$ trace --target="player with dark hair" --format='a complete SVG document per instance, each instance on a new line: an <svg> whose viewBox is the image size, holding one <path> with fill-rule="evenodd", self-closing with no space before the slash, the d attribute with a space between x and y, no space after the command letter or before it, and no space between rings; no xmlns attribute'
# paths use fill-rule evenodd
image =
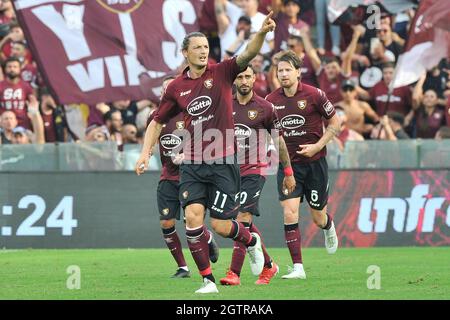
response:
<svg viewBox="0 0 450 320"><path fill-rule="evenodd" d="M334 107L323 91L315 87L301 83L300 78L301 61L295 53L290 50L280 55L277 67L277 74L281 87L265 98L275 106L292 163L296 185L295 189L290 195L282 183L285 174L280 167L278 174L278 185L279 197L284 215L285 240L290 252L294 267L289 274L283 276L284 279L298 278L302 279L306 278L302 263L300 229L298 224L300 203L306 196L314 223L324 230L326 250L331 254L337 250L338 242L333 220L327 213L328 187L328 168L326 160L326 144L340 133L340 123ZM325 132L323 118L327 119L328 123Z"/></svg>
<svg viewBox="0 0 450 320"><path fill-rule="evenodd" d="M162 125L180 113L183 113L186 137L183 147L184 160L180 167L180 201L185 210L187 239L190 251L203 279L203 286L195 293L214 293L218 292L210 266L208 254L208 237L205 231L204 221L205 211L209 209L211 227L220 235L244 243L247 248L251 260L260 273L265 265L259 235L250 232L239 222L235 220L239 207L240 175L236 157L232 111L232 84L238 73L245 69L261 48L267 33L274 30L275 24L270 13L243 53L236 57L217 64L208 64L209 47L207 37L197 32L186 35L182 45L182 51L188 65L181 75L169 84L158 109L154 112L154 118L148 126L141 155L136 164L136 171L139 176L145 171L152 149L161 133Z"/></svg>
<svg viewBox="0 0 450 320"><path fill-rule="evenodd" d="M253 220L253 216L260 216L259 199L265 183L264 169L268 165L266 160L268 132L272 134L275 145L279 146L279 154L283 168L292 171L288 151L283 138L279 136L279 122L273 105L253 92L253 88L256 78L254 70L250 67L238 75L234 83L237 91L233 101L235 128L235 133L237 141L241 176L240 208L237 219L249 230L258 234L262 237ZM225 277L219 281L224 285L240 285L240 274L246 253L245 247L242 243L235 241L230 267ZM264 268L255 284L269 284L270 280L278 273L279 269L276 263L272 261L263 244L262 246L264 255ZM295 187L295 180L293 175L286 175L286 181L291 193Z"/></svg>

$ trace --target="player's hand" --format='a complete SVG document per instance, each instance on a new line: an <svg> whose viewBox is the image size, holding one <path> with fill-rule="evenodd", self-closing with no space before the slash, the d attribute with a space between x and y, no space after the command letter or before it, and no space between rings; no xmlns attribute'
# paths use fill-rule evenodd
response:
<svg viewBox="0 0 450 320"><path fill-rule="evenodd" d="M301 147L300 151L295 151L299 154L306 157L310 158L312 157L320 151L322 149L316 144L307 144L305 145L299 145L300 149Z"/></svg>
<svg viewBox="0 0 450 320"><path fill-rule="evenodd" d="M273 16L273 11L270 11L263 22L262 26L261 27L260 32L265 34L267 33L275 30L276 24L273 19L270 18Z"/></svg>
<svg viewBox="0 0 450 320"><path fill-rule="evenodd" d="M39 114L39 103L37 99L34 95L30 95L29 98L29 100L27 102L27 111L29 116L32 116L37 114L38 112Z"/></svg>
<svg viewBox="0 0 450 320"><path fill-rule="evenodd" d="M172 157L172 162L176 165L180 165L182 163L185 158L184 153L179 153L177 154Z"/></svg>
<svg viewBox="0 0 450 320"><path fill-rule="evenodd" d="M296 182L294 176L285 176L283 180L283 192L285 195L289 195L290 194L294 191L296 186Z"/></svg>
<svg viewBox="0 0 450 320"><path fill-rule="evenodd" d="M141 154L141 155L137 161L135 167L135 171L138 176L144 173L148 168L148 162L151 156L151 153L147 155L145 154Z"/></svg>

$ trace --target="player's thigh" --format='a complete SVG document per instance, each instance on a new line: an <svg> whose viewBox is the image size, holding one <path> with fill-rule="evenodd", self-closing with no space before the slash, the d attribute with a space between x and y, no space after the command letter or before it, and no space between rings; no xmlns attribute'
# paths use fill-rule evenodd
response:
<svg viewBox="0 0 450 320"><path fill-rule="evenodd" d="M305 182L305 196L308 203L311 208L320 211L327 205L328 199L328 190L329 186L328 173L328 166L325 157L324 157L315 161L310 164L310 170L307 178Z"/></svg>
<svg viewBox="0 0 450 320"><path fill-rule="evenodd" d="M160 221L169 221L175 219L180 221L180 216L181 208L179 198L179 185L178 181L165 180L161 180L158 185L157 190L157 203Z"/></svg>
<svg viewBox="0 0 450 320"><path fill-rule="evenodd" d="M205 172L206 170L204 165L196 164L190 164L188 165L180 165L179 199L182 207L186 209L188 205L196 203L200 204L206 207L206 202L208 195L208 182L205 178L206 173Z"/></svg>
<svg viewBox="0 0 450 320"><path fill-rule="evenodd" d="M239 165L237 164L215 164L210 167L212 173L209 187L208 188L207 207L210 211L210 217L220 220L227 220L236 218L239 211L240 176Z"/></svg>
<svg viewBox="0 0 450 320"><path fill-rule="evenodd" d="M239 211L243 213L249 213L254 216L260 216L259 205L259 201L266 179L262 175L253 174L241 177L240 202L240 207Z"/></svg>

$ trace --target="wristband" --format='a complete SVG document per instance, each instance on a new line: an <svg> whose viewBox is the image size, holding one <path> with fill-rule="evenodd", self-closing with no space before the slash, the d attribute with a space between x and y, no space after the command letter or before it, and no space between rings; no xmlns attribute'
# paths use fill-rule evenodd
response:
<svg viewBox="0 0 450 320"><path fill-rule="evenodd" d="M292 167L288 167L284 168L284 175L287 176L291 176L293 175L293 171Z"/></svg>

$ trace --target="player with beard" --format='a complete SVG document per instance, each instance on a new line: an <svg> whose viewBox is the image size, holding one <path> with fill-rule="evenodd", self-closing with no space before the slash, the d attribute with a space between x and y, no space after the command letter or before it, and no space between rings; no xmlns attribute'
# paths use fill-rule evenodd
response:
<svg viewBox="0 0 450 320"><path fill-rule="evenodd" d="M237 91L233 101L235 129L235 135L237 140L241 177L241 190L240 195L241 203L237 220L252 232L259 234L262 240L261 234L254 222L252 216L259 216L259 198L265 183L265 178L263 171L267 164L265 157L267 150L268 133L277 133L273 137L275 145L279 145L279 155L286 176L285 181L290 193L295 189L295 180L293 176L288 151L283 137L279 135L279 124L275 110L272 104L257 95L252 91L256 79L254 70L249 66L244 72L238 74L234 83ZM240 274L246 253L244 244L236 241L234 245L231 264L225 278L220 279L222 285L240 285ZM266 250L264 245L262 245L264 256L264 268L255 284L269 284L272 278L278 273L279 269L276 263L272 261Z"/></svg>
<svg viewBox="0 0 450 320"><path fill-rule="evenodd" d="M160 179L157 189L157 203L160 216L160 224L165 242L179 268L171 278L186 278L190 277L190 272L184 257L181 243L176 230L176 220L180 220L181 216L180 203L178 196L179 192L179 167L181 156L177 153L183 141L176 134L178 130L184 129L183 115L181 113L171 119L163 126L159 140L159 145L160 157L162 168ZM211 232L205 228L205 233L209 234L209 257L211 262L217 262L219 254L219 250ZM169 83L173 81L174 77L169 76L164 79L162 85L162 92L164 93ZM154 118L150 116L148 123Z"/></svg>
<svg viewBox="0 0 450 320"><path fill-rule="evenodd" d="M208 236L204 231L204 220L206 209L209 209L211 226L219 235L243 243L247 248L251 262L255 265L254 269L260 273L265 265L259 234L251 233L239 222L235 220L239 210L240 173L236 158L232 101L232 85L236 77L260 51L267 33L275 29L275 22L271 19L272 11L264 21L260 29L249 43L245 51L237 57L214 64L208 64L209 47L208 40L204 34L196 32L187 35L183 40L182 51L188 65L181 75L169 84L158 109L147 129L141 155L136 164L136 172L139 176L145 171L153 147L160 135L162 125L178 114L183 112L186 135L183 150L185 159L180 166L180 200L185 211L186 223L186 232L189 248L203 280L203 286L195 293L217 293L218 291L210 266L208 254Z"/></svg>
<svg viewBox="0 0 450 320"><path fill-rule="evenodd" d="M13 111L16 115L18 121L18 125L31 130L32 126L29 118L27 114L28 112L27 104L33 102L37 101L37 100L33 93L33 90L30 85L21 79L21 62L16 58L11 57L6 60L3 66L6 79L0 82L0 114L7 110Z"/></svg>
<svg viewBox="0 0 450 320"><path fill-rule="evenodd" d="M324 231L326 248L329 254L335 253L338 246L338 240L332 218L327 213L328 189L328 168L326 160L326 144L340 133L340 122L334 107L322 90L300 82L302 62L294 52L288 51L281 55L277 67L277 74L281 87L267 96L266 99L274 105L277 112L292 163L296 185L295 190L289 195L282 183L284 174L280 167L278 174L278 184L279 198L284 214L285 239L290 252L294 267L283 279L305 279L306 275L302 263L300 230L298 225L300 204L305 196L310 207L310 212L314 223ZM324 133L324 118L329 122Z"/></svg>

